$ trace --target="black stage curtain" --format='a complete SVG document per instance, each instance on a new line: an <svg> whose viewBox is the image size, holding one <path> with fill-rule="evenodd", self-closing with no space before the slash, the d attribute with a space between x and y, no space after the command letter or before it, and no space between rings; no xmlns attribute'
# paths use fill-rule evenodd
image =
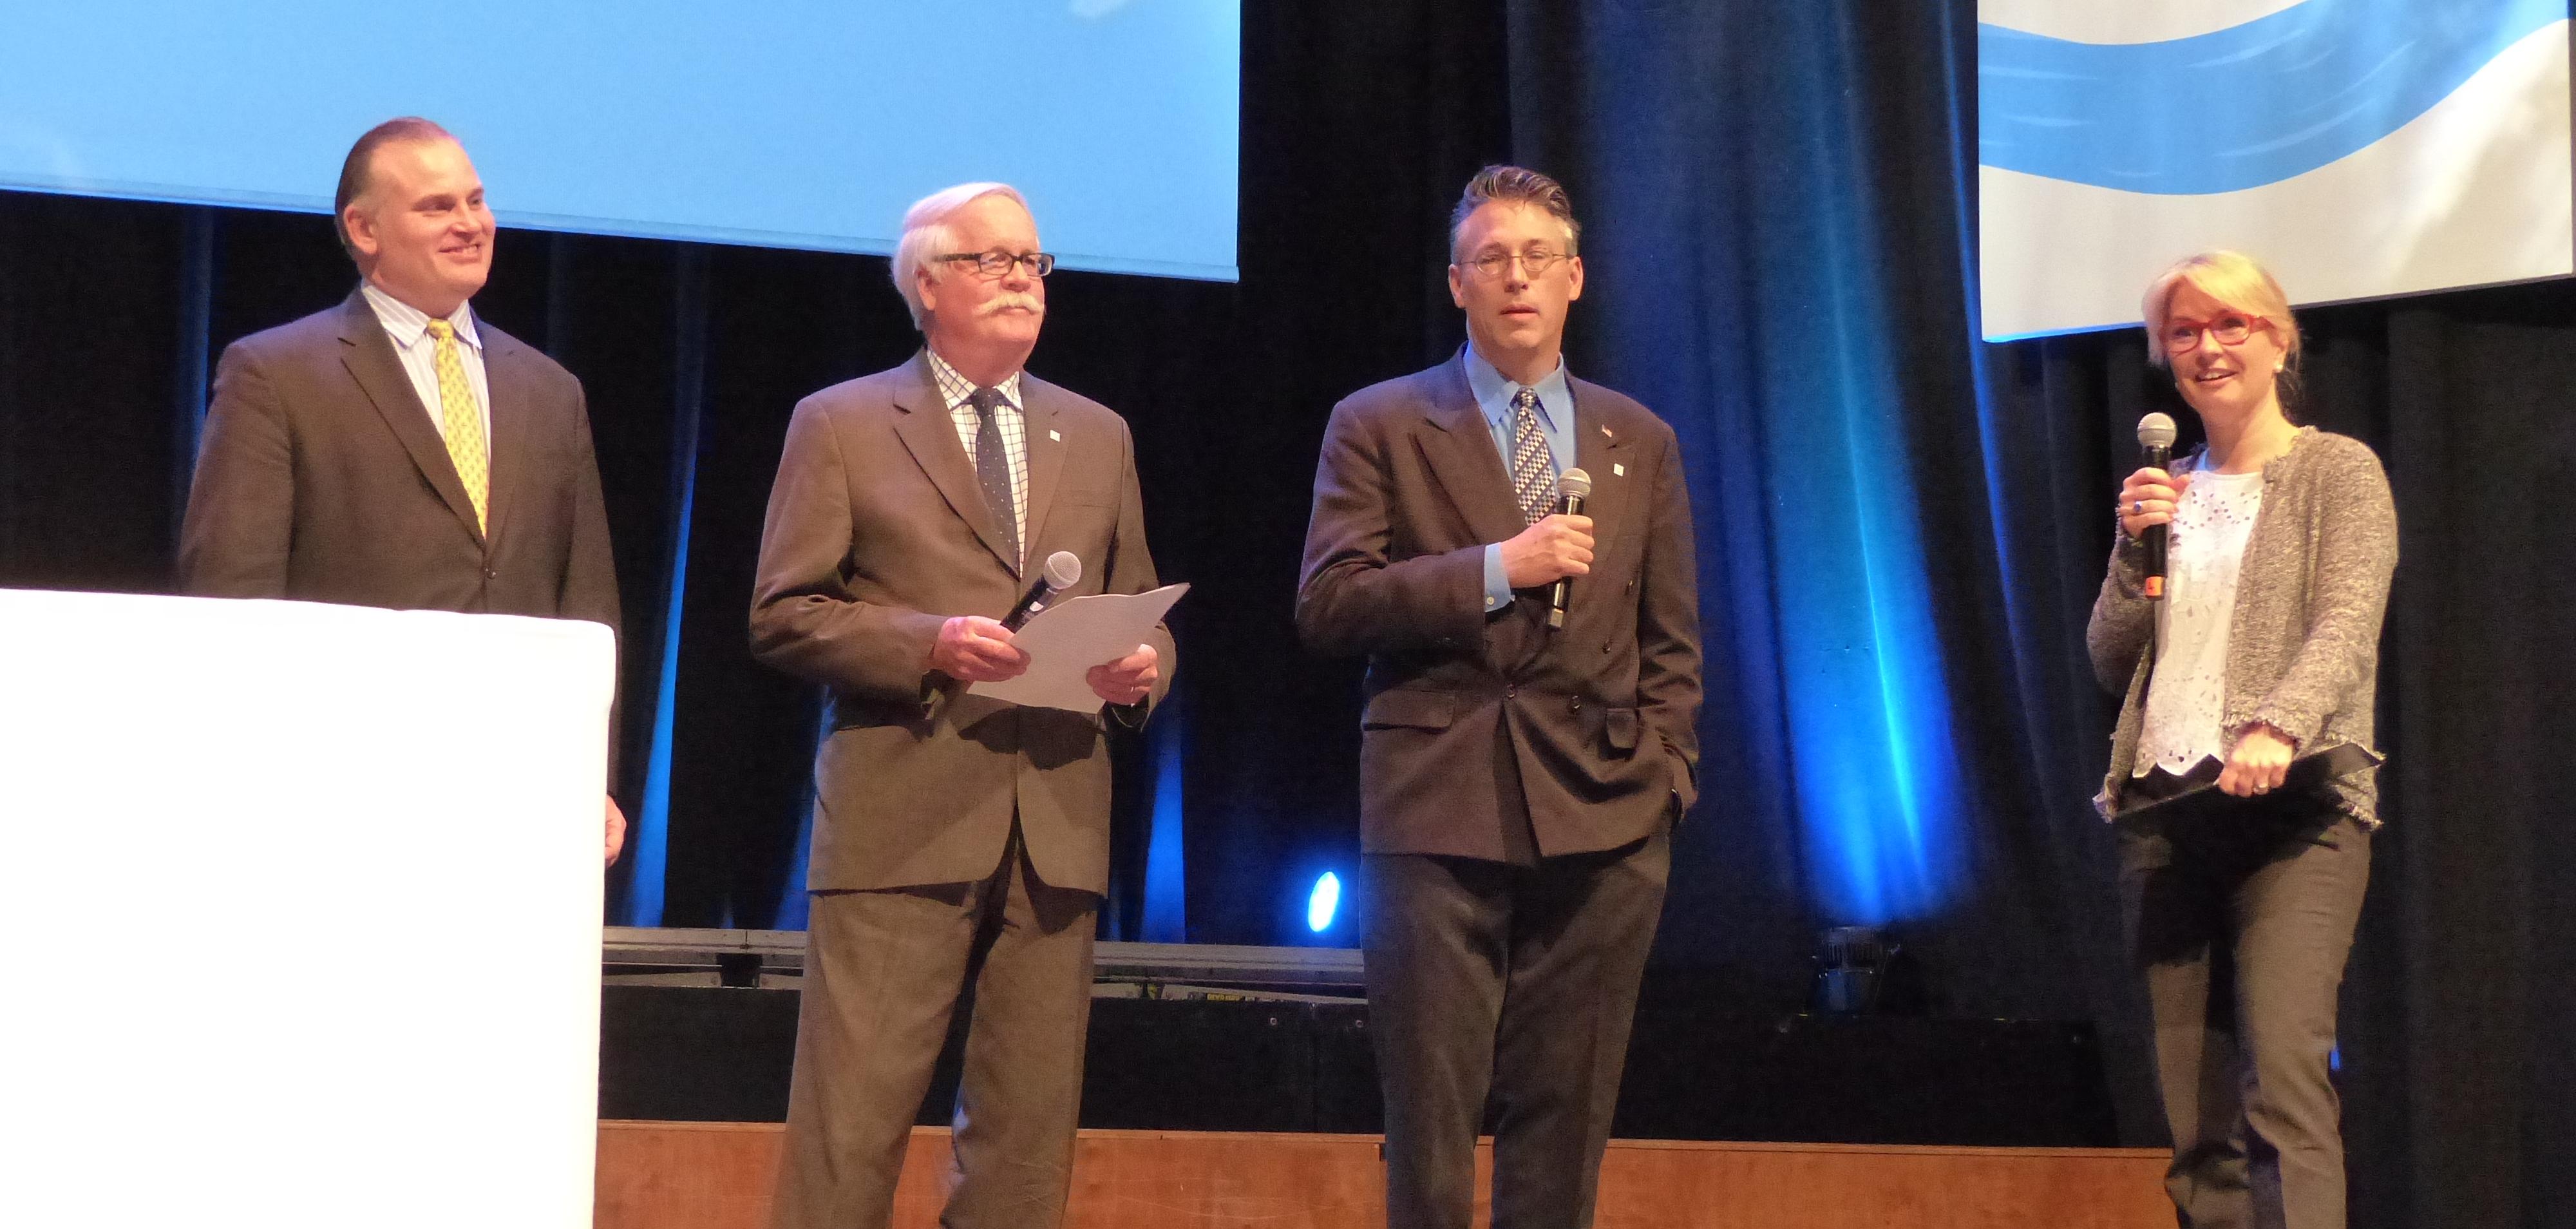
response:
<svg viewBox="0 0 2576 1229"><path fill-rule="evenodd" d="M1348 919L1317 936L1305 929L1306 889L1325 868L1350 876L1356 848L1356 664L1308 661L1295 649L1290 608L1314 457L1329 404L1354 388L1444 357L1463 337L1441 283L1447 206L1473 169L1506 153L1500 10L1423 2L1349 7L1246 5L1239 285L1062 273L1051 280L1051 322L1031 369L1120 409L1136 433L1151 537L1164 577L1196 585L1174 616L1184 655L1167 729L1182 743L1188 935L1202 941L1355 943ZM624 806L645 832L653 739L668 738L667 872L639 885L633 856L611 873L611 919L644 913L670 925L802 926L801 846L820 700L747 659L744 624L762 513L792 404L815 388L903 361L919 344L878 258L505 230L479 313L565 362L588 387L623 594ZM333 304L356 283L325 218L0 192L0 585L152 592L165 588L212 361L232 339ZM1153 774L1140 747L1122 744L1114 886L1103 920L1113 937L1140 934ZM653 709L668 668L675 715L657 729ZM1152 209L1156 185L1137 183L1137 207Z"/></svg>
<svg viewBox="0 0 2576 1229"><path fill-rule="evenodd" d="M1445 356L1460 334L1440 281L1446 208L1474 166L1509 156L1561 175L1587 218L1592 289L1574 317L1574 366L1644 397L1680 429L1691 456L1712 656L1704 803L1681 837L1657 967L1717 979L1749 1007L1785 1011L1800 1002L1814 927L1842 919L1814 893L1816 846L1795 785L1801 750L1778 706L1795 681L1772 659L1794 545L1763 522L1787 492L1752 457L1816 428L1818 405L1885 423L1871 471L1905 486L1955 758L1958 893L1937 913L1900 924L1940 1012L2095 1019L2105 1028L2127 1138L2162 1137L2145 1081L2140 996L2119 961L2107 835L2088 810L2111 705L2088 677L2080 636L2109 541L2108 502L2138 413L2177 406L2130 333L1987 346L1975 340L1974 0L1819 0L1811 4L1301 5L1245 4L1242 283L1234 286L1060 274L1036 370L1121 408L1136 428L1157 559L1198 588L1179 614L1189 936L1205 942L1305 942L1303 882L1354 859L1356 669L1296 652L1288 612L1316 441L1334 398ZM2557 1226L2576 1213L2576 909L2567 810L2576 701L2556 677L2576 639L2576 568L2563 522L2576 456L2576 291L2556 283L2309 310L2307 420L2371 442L2394 481L2404 538L2381 675L2387 825L2347 984L2342 1059L2357 1225ZM589 385L625 589L628 705L660 688L673 591L680 593L663 920L759 927L795 917L790 879L815 727L814 698L748 662L741 627L761 508L790 405L817 386L899 361L915 344L878 259L513 233L478 310L562 358ZM351 282L321 218L0 194L0 584L151 591L163 587L209 359L227 340L334 302ZM1109 933L1138 934L1149 774L1129 747ZM637 766L654 730L639 716L622 735ZM692 544L682 577L670 571L683 507Z"/></svg>

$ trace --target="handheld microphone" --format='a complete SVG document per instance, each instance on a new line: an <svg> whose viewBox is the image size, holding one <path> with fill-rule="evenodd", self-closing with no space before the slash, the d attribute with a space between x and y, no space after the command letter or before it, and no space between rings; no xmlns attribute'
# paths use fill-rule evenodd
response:
<svg viewBox="0 0 2576 1229"><path fill-rule="evenodd" d="M1558 497L1555 512L1562 515L1580 515L1592 487L1592 482L1587 472L1580 468L1570 468L1561 475L1557 484ZM1572 577L1563 575L1552 584L1547 625L1551 630L1564 627Z"/></svg>
<svg viewBox="0 0 2576 1229"><path fill-rule="evenodd" d="M1040 577L1001 622L1006 629L1016 631L1037 614L1042 612L1058 593L1077 584L1082 577L1082 566L1077 556L1067 551L1056 551L1047 558Z"/></svg>
<svg viewBox="0 0 2576 1229"><path fill-rule="evenodd" d="M2156 412L2142 416L2136 431L2143 466L2170 472L2172 447L2177 435L2176 424L2167 414ZM2170 524L2157 524L2148 527L2141 536L2145 562L2144 595L2151 600L2161 600L2165 595Z"/></svg>

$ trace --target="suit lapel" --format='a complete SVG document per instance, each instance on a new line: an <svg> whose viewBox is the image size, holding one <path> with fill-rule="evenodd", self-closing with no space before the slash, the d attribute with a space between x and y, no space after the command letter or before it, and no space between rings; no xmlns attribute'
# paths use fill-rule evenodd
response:
<svg viewBox="0 0 2576 1229"><path fill-rule="evenodd" d="M361 293L353 293L346 302L340 335L344 365L425 478L458 517L468 532L483 536L471 504L444 443L396 355L390 337Z"/></svg>
<svg viewBox="0 0 2576 1229"><path fill-rule="evenodd" d="M1590 386L1569 376L1567 386L1574 401L1573 420L1578 465L1592 480L1592 494L1587 497L1583 514L1593 519L1595 542L1607 543L1625 527L1624 515L1630 502L1631 477L1624 473L1626 460L1632 455L1628 439L1617 433L1597 412L1584 408L1598 401L1585 395Z"/></svg>
<svg viewBox="0 0 2576 1229"><path fill-rule="evenodd" d="M491 403L487 410L490 427L487 500L488 538L497 543L524 492L523 473L531 445L525 382L519 378L524 355L518 342L479 319L475 322L483 347L486 382Z"/></svg>
<svg viewBox="0 0 2576 1229"><path fill-rule="evenodd" d="M1027 469L1025 558L1033 563L1043 559L1036 545L1045 540L1043 535L1064 464L1067 445L1058 438L1059 407L1054 388L1023 372L1020 384Z"/></svg>
<svg viewBox="0 0 2576 1229"><path fill-rule="evenodd" d="M1423 416L1433 429L1415 433L1434 476L1478 543L1502 542L1527 528L1483 412L1476 403L1465 374L1462 357L1455 357L1433 374L1431 395Z"/></svg>
<svg viewBox="0 0 2576 1229"><path fill-rule="evenodd" d="M898 412L894 429L915 460L954 511L965 521L996 560L1016 575L1019 567L1002 549L996 521L985 502L972 465L928 367L926 351L907 368L908 386L899 388L893 400Z"/></svg>

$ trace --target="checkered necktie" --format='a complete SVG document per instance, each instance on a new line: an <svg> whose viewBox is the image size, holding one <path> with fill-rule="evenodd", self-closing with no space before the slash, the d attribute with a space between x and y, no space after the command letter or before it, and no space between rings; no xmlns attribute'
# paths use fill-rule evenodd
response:
<svg viewBox="0 0 2576 1229"><path fill-rule="evenodd" d="M1018 538L1017 511L1008 455L996 413L1005 398L997 388L979 387L970 392L969 401L978 417L975 457L979 481L989 511L995 517L1004 552L1016 570L1021 560L1021 548Z"/></svg>
<svg viewBox="0 0 2576 1229"><path fill-rule="evenodd" d="M442 430L449 454L474 510L479 528L488 532L489 461L481 408L466 374L452 323L443 319L429 320L426 330L435 338L434 367L440 394Z"/></svg>
<svg viewBox="0 0 2576 1229"><path fill-rule="evenodd" d="M1534 524L1552 512L1555 475L1552 451L1536 419L1537 398L1534 390L1524 387L1517 391L1512 399L1514 443L1512 478L1515 493L1526 523Z"/></svg>

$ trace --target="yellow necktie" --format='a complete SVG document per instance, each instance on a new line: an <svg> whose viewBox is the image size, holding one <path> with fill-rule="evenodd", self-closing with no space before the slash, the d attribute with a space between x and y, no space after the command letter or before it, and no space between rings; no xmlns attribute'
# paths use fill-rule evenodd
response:
<svg viewBox="0 0 2576 1229"><path fill-rule="evenodd" d="M426 328L436 340L434 364L440 393L443 430L447 449L474 509L479 529L488 530L488 455L481 410L463 366L461 350L455 338L453 325L445 319L431 319Z"/></svg>

